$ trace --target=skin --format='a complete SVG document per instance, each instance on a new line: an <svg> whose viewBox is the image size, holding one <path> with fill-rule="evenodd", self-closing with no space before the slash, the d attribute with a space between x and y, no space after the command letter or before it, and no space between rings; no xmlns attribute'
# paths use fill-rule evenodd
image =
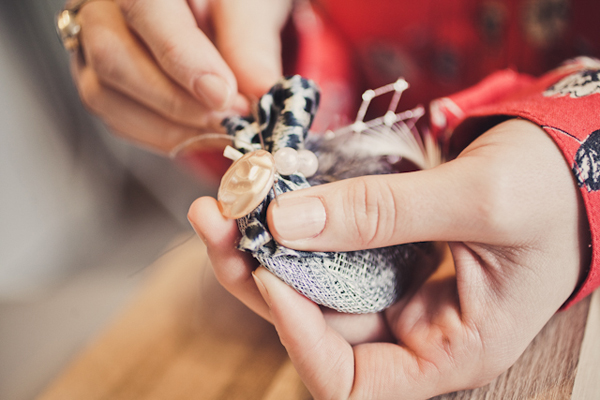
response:
<svg viewBox="0 0 600 400"><path fill-rule="evenodd" d="M225 116L233 114L248 114L250 101L263 95L281 75L279 31L288 17L291 2L283 0L203 0L97 0L86 3L80 10L78 18L82 28L80 36L83 52L72 57L72 73L81 98L89 110L100 117L116 134L160 153L166 153L185 140L203 133L222 131L220 123Z"/></svg>
<svg viewBox="0 0 600 400"><path fill-rule="evenodd" d="M575 289L590 258L589 233L585 211L568 165L550 138L538 127L526 121L510 120L479 136L457 159L427 171L395 175L358 178L282 195L279 209L272 203L268 216L271 232L278 241L295 249L344 251L426 240L449 242L452 263L422 282L416 282L406 296L382 314L346 315L324 310L286 286L247 255L234 249L240 234L234 221L223 218L213 198L200 198L190 207L189 220L206 244L216 275L223 286L257 313L273 323L298 372L316 399L423 399L451 391L484 385L509 367ZM82 52L72 57L73 76L83 102L119 135L155 151L166 153L188 138L217 130L224 115L249 112L249 101L262 95L281 74L279 32L289 13L290 0L97 0L86 3L80 12ZM316 232L297 229L289 204L304 204Z"/></svg>
<svg viewBox="0 0 600 400"><path fill-rule="evenodd" d="M316 399L424 399L452 391L482 386L509 368L550 318L572 294L581 278L581 271L589 264L590 242L584 207L572 175L559 150L549 136L538 126L524 120L510 120L491 129L476 140L456 159L431 170L413 173L356 178L285 194L269 207L269 228L277 241L295 249L308 250L346 251L426 240L448 241L455 271L440 271L421 284L416 283L410 294L382 313L367 315L342 315L322 309L283 283L249 257L233 248L239 235L235 222L221 217L214 199L201 197L192 205L188 217L198 234L205 241L217 277L223 286L259 314L273 323L299 374ZM283 228L292 216L286 214L286 205L316 197L326 211L326 222L319 233L304 239L287 240L291 230Z"/></svg>

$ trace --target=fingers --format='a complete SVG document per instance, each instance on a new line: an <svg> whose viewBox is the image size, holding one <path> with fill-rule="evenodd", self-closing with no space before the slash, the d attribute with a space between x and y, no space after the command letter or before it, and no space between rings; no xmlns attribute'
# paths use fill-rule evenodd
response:
<svg viewBox="0 0 600 400"><path fill-rule="evenodd" d="M542 129L528 121L512 120L498 125L479 138L456 159L429 170L410 173L355 178L281 195L278 202L270 205L267 217L274 238L286 246L302 250L321 250L340 251L379 247L418 241L462 241L514 247L535 245L544 246L552 235L564 234L565 227L570 230L568 246L573 247L578 236L578 193L568 166L554 143ZM563 243L560 239L551 243Z"/></svg>
<svg viewBox="0 0 600 400"><path fill-rule="evenodd" d="M143 45L129 30L118 6L113 1L91 2L82 9L79 18L82 28L81 37L86 65L94 70L102 84L122 93L174 122L202 128L206 123L207 114L210 110L164 74Z"/></svg>
<svg viewBox="0 0 600 400"><path fill-rule="evenodd" d="M72 72L82 100L89 110L98 115L117 133L123 137L166 154L186 140L199 135L204 132L218 132L222 130L221 121L229 113L212 111L163 73L145 47L129 30L118 6L111 0L86 4L78 15L82 28L81 36L85 62L78 57L72 58ZM247 110L247 103L235 105L241 110Z"/></svg>
<svg viewBox="0 0 600 400"><path fill-rule="evenodd" d="M235 77L215 46L199 27L200 9L206 14L212 12L220 16L219 28L228 57L242 74L241 78L252 95L259 98L280 75L278 31L286 16L289 2L273 2L270 8L252 7L245 2L211 6L194 3L192 8L185 0L170 1L158 0L120 0L115 2L91 2L81 9L78 17L82 27L81 38L86 64L75 68L77 84L84 103L116 131L125 137L166 153L187 139L204 132L220 132L223 118L234 113L243 115L249 112L249 101L238 93ZM257 23L258 29L246 29L250 23ZM244 49L239 55L235 50L240 48ZM243 32L253 32L250 37Z"/></svg>
<svg viewBox="0 0 600 400"><path fill-rule="evenodd" d="M240 92L252 97L259 98L269 89L282 74L281 57L280 31L290 11L291 2L287 0L262 0L258 1L238 0L214 2L214 12L217 47L237 78Z"/></svg>
<svg viewBox="0 0 600 400"><path fill-rule="evenodd" d="M315 304L296 292L261 266L254 273L257 284L270 308L272 319L280 338L301 378L316 399L346 398L365 399L423 399L461 387L468 378L460 378L461 370L452 365L443 346L437 347L440 337L438 329L420 331L426 336L420 339L428 348L429 355L443 354L433 362L418 355L412 350L392 343L374 343L358 345L353 348L334 330L328 326L321 311ZM432 340L430 344L425 343L427 337Z"/></svg>
<svg viewBox="0 0 600 400"><path fill-rule="evenodd" d="M218 280L224 287L258 314L270 322L271 318L267 305L260 294L251 275L257 264L250 256L236 249L236 245L239 235L237 224L232 220L222 217L215 200L209 197L204 197L195 201L190 208L188 218L194 229L207 246L212 265ZM391 335L382 314L372 314L358 315L342 314L329 309L324 312L327 324L342 334L345 339L352 343L359 343L377 340L391 340Z"/></svg>
<svg viewBox="0 0 600 400"><path fill-rule="evenodd" d="M433 170L412 173L355 178L280 195L278 203L272 202L268 210L267 219L272 233L276 240L286 246L302 250L312 250L345 251L386 246L403 243L432 240L444 241L452 238L456 240L468 240L481 230L472 217L478 206L476 202L478 191L477 184L464 179L460 172L463 168L460 162L455 161L443 165Z"/></svg>
<svg viewBox="0 0 600 400"><path fill-rule="evenodd" d="M323 317L275 280L257 271L278 332L300 374L316 398L345 397L349 379L353 380L350 397L370 398L426 398L450 391L483 385L508 368L571 292L576 284L581 259L578 236L582 209L569 169L555 145L539 127L524 121L508 121L484 135L456 160L430 171L392 176L362 178L283 195L267 212L272 234L285 245L305 250L350 250L423 240L449 240L456 267L456 276L434 276L400 305L393 306L386 312L390 327L401 345L369 344L355 346L352 360L337 337L323 327ZM321 358L314 351L324 352L329 348L337 349L339 359ZM354 376L345 368L353 360Z"/></svg>
<svg viewBox="0 0 600 400"><path fill-rule="evenodd" d="M280 338L301 378L316 399L335 398L348 398L351 390L354 377L354 364L352 347L334 330L328 327L318 306L292 289L269 272L263 267L259 267L254 274L257 285L270 307L272 319Z"/></svg>
<svg viewBox="0 0 600 400"><path fill-rule="evenodd" d="M183 0L166 1L162 0L117 0L128 24L140 37L164 71L181 86L210 109L219 110L224 110L232 106L238 90L236 80L232 72L208 37L200 30L187 2Z"/></svg>
<svg viewBox="0 0 600 400"><path fill-rule="evenodd" d="M75 57L72 61L72 70L81 99L88 109L100 116L109 127L117 133L128 139L163 153L167 153L176 146L188 139L195 137L202 133L204 129L218 129L221 118L217 115L205 115L204 120L205 128L201 129L176 123L158 114L127 96L102 84L92 67L82 65Z"/></svg>
<svg viewBox="0 0 600 400"><path fill-rule="evenodd" d="M235 221L223 217L218 208L216 200L210 197L204 197L195 201L189 209L188 218L195 231L206 244L209 256L217 278L222 285L231 293L247 305L252 310L267 320L271 320L267 305L260 294L252 277L252 272L257 263L247 254L237 250L236 243L239 238L239 231Z"/></svg>

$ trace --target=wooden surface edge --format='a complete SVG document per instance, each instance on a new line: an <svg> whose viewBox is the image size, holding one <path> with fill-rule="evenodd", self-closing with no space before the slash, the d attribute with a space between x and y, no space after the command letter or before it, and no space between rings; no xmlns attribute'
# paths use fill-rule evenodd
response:
<svg viewBox="0 0 600 400"><path fill-rule="evenodd" d="M600 291L596 290L591 297L590 306L588 314L587 322L581 347L579 361L572 394L571 398L574 400L596 400L600 398L600 371L598 368L598 362L600 359Z"/></svg>
<svg viewBox="0 0 600 400"><path fill-rule="evenodd" d="M282 388L272 378L280 376L289 381L298 382L291 371L278 375L279 369L286 366L287 356L272 326L253 313L218 284L208 263L205 246L196 238L182 243L179 237L173 243L181 243L154 262L146 271L145 281L131 300L103 330L90 342L37 398L45 400L83 399L90 400L169 399L262 399L267 391ZM286 392L287 399L304 399L307 390L298 384Z"/></svg>
<svg viewBox="0 0 600 400"><path fill-rule="evenodd" d="M149 268L147 280L128 305L42 394L44 400L79 398L91 400L124 400L133 398L156 399L188 399L193 398L212 399L303 400L311 398L278 340L273 327L255 315L218 285L209 266L204 245L196 237L166 253ZM512 368L487 387L444 395L438 399L456 400L527 399L533 400L600 399L600 372L596 369L600 356L600 291L570 309L554 316Z"/></svg>

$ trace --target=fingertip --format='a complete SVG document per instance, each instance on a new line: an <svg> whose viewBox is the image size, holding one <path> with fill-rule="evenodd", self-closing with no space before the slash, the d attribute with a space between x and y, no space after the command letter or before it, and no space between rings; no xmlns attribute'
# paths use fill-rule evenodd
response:
<svg viewBox="0 0 600 400"><path fill-rule="evenodd" d="M238 77L239 91L248 96L259 98L269 91L272 86L281 78L282 74L281 68L278 67L266 62L261 61L251 62L254 60L249 60L239 65L232 65L232 68Z"/></svg>
<svg viewBox="0 0 600 400"><path fill-rule="evenodd" d="M204 211L207 207L211 207L206 197L202 197L195 200L190 207L188 211L187 217L192 227L201 240L206 244L206 236L204 235L204 231L202 222L203 220L202 216Z"/></svg>
<svg viewBox="0 0 600 400"><path fill-rule="evenodd" d="M197 199L192 203L188 211L188 219L191 223L199 226L206 211L214 207L218 207L216 204L216 200L211 197L205 196Z"/></svg>
<svg viewBox="0 0 600 400"><path fill-rule="evenodd" d="M233 103L237 93L237 87L224 78L219 75L210 73L206 73L199 76L193 85L193 89L197 97L209 108L216 111L223 111L230 107Z"/></svg>
<svg viewBox="0 0 600 400"><path fill-rule="evenodd" d="M215 247L224 245L229 246L234 242L239 234L238 228L234 220L227 219L221 213L216 199L207 196L196 199L192 204L188 212L188 219L194 230L207 246L211 247Z"/></svg>
<svg viewBox="0 0 600 400"><path fill-rule="evenodd" d="M234 5L217 3L215 7L215 28L217 33L216 42L220 52L235 76L239 92L251 98L259 98L267 92L282 75L281 45L280 31L287 17L289 10L281 4L271 4L267 7L257 7L248 2L239 2ZM253 29L247 29L250 25Z"/></svg>
<svg viewBox="0 0 600 400"><path fill-rule="evenodd" d="M245 95L251 98L259 98L269 91L272 86L281 78L282 74L281 57L279 49L269 48L265 49L254 43L248 43L240 49L240 46L234 47L230 50L227 48L223 49L223 56L237 78L236 82L238 86L238 90Z"/></svg>

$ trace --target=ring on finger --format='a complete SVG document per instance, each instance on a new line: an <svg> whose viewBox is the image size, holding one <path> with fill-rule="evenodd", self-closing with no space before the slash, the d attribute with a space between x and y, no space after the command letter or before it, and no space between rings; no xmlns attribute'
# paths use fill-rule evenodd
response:
<svg viewBox="0 0 600 400"><path fill-rule="evenodd" d="M83 6L91 0L78 0L73 4L64 8L63 10L58 13L55 20L57 32L64 47L67 51L77 51L80 47L79 35L81 30L81 26L78 21L77 15Z"/></svg>

